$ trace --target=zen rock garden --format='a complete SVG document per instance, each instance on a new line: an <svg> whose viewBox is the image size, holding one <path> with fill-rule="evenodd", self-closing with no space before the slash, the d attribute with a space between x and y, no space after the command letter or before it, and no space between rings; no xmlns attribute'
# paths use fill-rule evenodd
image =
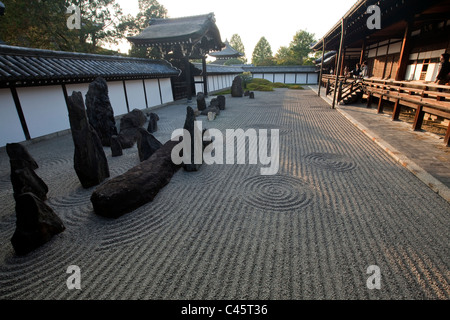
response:
<svg viewBox="0 0 450 320"><path fill-rule="evenodd" d="M107 82L99 77L89 85L89 89L84 100L81 92L74 91L67 99L68 114L74 148L73 167L82 187L86 189L95 187L91 195L91 200L95 214L109 218L117 218L136 209L153 200L160 190L169 183L173 175L181 168L189 172L198 171L202 164L194 164L194 151L192 155L191 164L175 164L172 160L172 150L184 137L179 137L180 141L169 141L162 143L152 134L158 131L159 116L152 112L146 115L140 109L135 109L120 118L120 125L118 130L108 94ZM34 171L40 167L22 144L12 143L5 146L10 159L11 179L16 205L16 229L10 241L17 255L24 255L43 245L65 229L63 222L46 202L49 189L45 182ZM192 137L196 134L204 135L205 129L201 132L196 132L199 128L195 127L196 116L206 115L209 121L215 120L225 108L226 98L221 95L211 100L207 107L204 93L197 94L197 109L187 106L184 127ZM132 148L136 144L140 163L122 174L110 179L109 167L104 147L110 147L112 157L119 157L123 155L123 149ZM202 145L203 149L211 142L205 142ZM147 129L143 127L149 117ZM191 151L195 147L192 139Z"/></svg>

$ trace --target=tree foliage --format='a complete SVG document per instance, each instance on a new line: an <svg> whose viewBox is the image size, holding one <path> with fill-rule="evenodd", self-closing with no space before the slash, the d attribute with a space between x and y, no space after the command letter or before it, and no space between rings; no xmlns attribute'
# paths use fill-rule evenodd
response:
<svg viewBox="0 0 450 320"><path fill-rule="evenodd" d="M252 57L252 64L257 65L255 66L262 65L271 65L273 57L272 56L272 52L271 47L269 43L265 37L264 36L260 38L260 39L256 45L253 52Z"/></svg>
<svg viewBox="0 0 450 320"><path fill-rule="evenodd" d="M303 30L299 30L294 36L293 39L290 43L289 47L280 47L275 57L278 65L313 65L313 58L309 57L309 56L312 51L310 48L313 43L315 42L314 35Z"/></svg>
<svg viewBox="0 0 450 320"><path fill-rule="evenodd" d="M123 36L117 28L122 15L121 7L113 0L38 0L34 1L24 0L3 0L6 7L5 16L0 19L0 36L7 44L19 46L68 51L91 52L106 51L99 46L114 43ZM71 14L67 14L67 8L73 5L80 7L81 29L68 29L67 20Z"/></svg>
<svg viewBox="0 0 450 320"><path fill-rule="evenodd" d="M145 28L149 26L149 23L152 18L166 18L168 13L166 8L162 5L156 0L138 0L139 7L139 11L136 16L128 15L123 18L119 28L126 36L133 36L138 34L144 30ZM157 48L135 47L133 44L129 51L129 55L134 57L149 58L161 58L161 53Z"/></svg>
<svg viewBox="0 0 450 320"><path fill-rule="evenodd" d="M230 45L237 51L243 54L244 54L244 56L237 58L243 62L241 63L245 63L247 62L247 58L245 56L245 47L244 46L241 37L237 34L233 34L229 42Z"/></svg>

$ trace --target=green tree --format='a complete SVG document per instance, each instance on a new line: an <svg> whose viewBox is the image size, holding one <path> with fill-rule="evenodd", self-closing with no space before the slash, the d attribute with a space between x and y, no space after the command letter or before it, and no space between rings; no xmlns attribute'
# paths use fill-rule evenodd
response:
<svg viewBox="0 0 450 320"><path fill-rule="evenodd" d="M281 46L275 55L275 60L277 65L295 65L299 64L297 60L293 57L293 53L291 49L291 48L285 46Z"/></svg>
<svg viewBox="0 0 450 320"><path fill-rule="evenodd" d="M312 44L316 42L313 34L309 33L304 30L299 30L294 36L291 42L289 47L291 51L293 57L299 64L303 64L304 61L312 51L310 48Z"/></svg>
<svg viewBox="0 0 450 320"><path fill-rule="evenodd" d="M257 65L255 66L262 65L267 65L268 61L270 61L272 57L272 52L271 47L269 43L265 37L263 36L258 42L255 47L252 56L252 64Z"/></svg>
<svg viewBox="0 0 450 320"><path fill-rule="evenodd" d="M126 36L133 36L138 34L144 30L145 28L149 26L149 23L152 18L167 18L167 9L156 0L138 0L139 7L139 11L136 16L128 15L123 18L121 23L119 26L119 30L126 34ZM129 51L129 55L135 57L161 58L161 54L158 48L135 47L133 44Z"/></svg>
<svg viewBox="0 0 450 320"><path fill-rule="evenodd" d="M123 36L117 28L122 15L121 7L113 0L42 0L38 1L20 0L3 0L6 7L5 16L0 19L0 30L2 39L7 43L12 45L69 51L94 52L101 50L99 46L118 42L116 41ZM67 19L71 15L67 13L67 8L72 5L77 5L80 9L81 24L80 29L70 30L67 26Z"/></svg>
<svg viewBox="0 0 450 320"><path fill-rule="evenodd" d="M233 59L229 59L223 64L226 65L240 65L244 63L241 59L237 58L231 58Z"/></svg>
<svg viewBox="0 0 450 320"><path fill-rule="evenodd" d="M244 46L240 36L237 34L233 34L229 42L231 46L232 47L239 52L243 54L244 54L244 56L237 58L243 62L241 63L245 63L247 62L247 58L245 56L245 47Z"/></svg>

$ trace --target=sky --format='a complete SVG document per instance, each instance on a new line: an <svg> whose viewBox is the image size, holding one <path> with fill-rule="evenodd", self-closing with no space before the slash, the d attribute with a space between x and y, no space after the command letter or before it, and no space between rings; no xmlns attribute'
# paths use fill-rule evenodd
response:
<svg viewBox="0 0 450 320"><path fill-rule="evenodd" d="M247 58L249 63L254 48L259 39L263 36L267 39L271 46L273 54L277 52L280 46L288 46L296 32L300 30L305 30L315 35L317 41L329 31L352 6L358 0L277 0L273 1L255 0L158 0L168 11L169 17L173 18L204 14L213 12L223 41L230 40L231 36L236 33L240 35L245 48ZM125 15L129 13L135 15L138 11L138 0L116 0L120 5ZM128 52L128 43L120 47L120 52Z"/></svg>

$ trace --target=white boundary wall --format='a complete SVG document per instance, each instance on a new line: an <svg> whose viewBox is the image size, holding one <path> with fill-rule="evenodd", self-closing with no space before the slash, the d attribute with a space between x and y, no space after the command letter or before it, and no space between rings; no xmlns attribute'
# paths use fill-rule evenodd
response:
<svg viewBox="0 0 450 320"><path fill-rule="evenodd" d="M54 85L55 86L23 87L16 88L22 110L31 139L70 129L68 114L62 86ZM153 79L139 80L127 80L125 83L130 112L133 108L146 109L145 92L147 96L148 107L153 107L173 101L173 97L170 77L160 79ZM0 148L8 143L19 142L26 140L10 88L0 89ZM116 117L128 113L123 81L108 81L109 97ZM66 89L69 96L75 91L81 91L84 100L90 83L80 83L78 84L66 84Z"/></svg>

